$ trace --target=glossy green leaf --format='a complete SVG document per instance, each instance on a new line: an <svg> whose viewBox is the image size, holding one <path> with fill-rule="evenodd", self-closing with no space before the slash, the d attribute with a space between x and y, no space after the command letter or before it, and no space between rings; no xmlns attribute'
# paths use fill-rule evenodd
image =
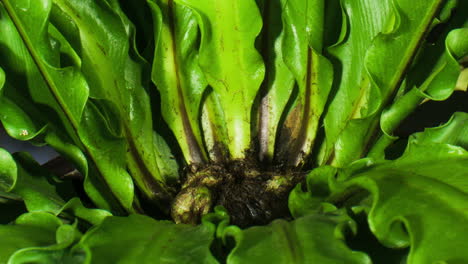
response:
<svg viewBox="0 0 468 264"><path fill-rule="evenodd" d="M157 221L149 217L138 215L131 215L128 217L109 217L104 220L102 224L97 226L92 230L85 234L82 240L75 250L82 249L89 253L90 258L86 259L86 263L197 263L218 263L210 253L210 246L213 239L214 228L209 225L191 226L179 224L175 224L167 221Z"/></svg>
<svg viewBox="0 0 468 264"><path fill-rule="evenodd" d="M9 84L5 85L3 93L0 97L0 120L9 136L18 140L27 140L39 145L47 144L52 147L64 157L72 161L79 170L81 172L86 175L88 170L88 163L83 153L57 125L53 120L43 118L47 115L43 108L37 105L29 98L27 93L23 93L18 87L24 84L13 78L9 78L13 75L9 75L7 79ZM16 84L14 87L12 83Z"/></svg>
<svg viewBox="0 0 468 264"><path fill-rule="evenodd" d="M27 153L17 153L14 157L4 150L0 148L0 192L4 193L4 197L17 200L21 200L25 203L27 210L31 212L36 211L41 211L57 213L65 203L62 197L56 191L56 187L67 187L58 185L58 183L52 184L49 181L55 180L42 169L42 171L39 166Z"/></svg>
<svg viewBox="0 0 468 264"><path fill-rule="evenodd" d="M371 263L369 257L363 253L350 250L343 241L343 229L353 223L350 218L341 212L336 214L313 214L302 217L290 222L283 220L276 220L267 226L262 226L252 227L245 230L240 230L235 234L236 246L228 257L227 263L231 264L242 263L333 263Z"/></svg>
<svg viewBox="0 0 468 264"><path fill-rule="evenodd" d="M5 150L1 148L0 149L0 187L3 192L10 192L13 187L16 181L18 170L16 163L11 155Z"/></svg>
<svg viewBox="0 0 468 264"><path fill-rule="evenodd" d="M104 182L98 178L86 177L84 185L88 192L95 192L95 196L106 195L105 202L114 199L107 193L99 193L98 189L94 189L94 186L101 186L110 188L126 208L131 208L133 202L134 188L132 179L125 169L125 157L126 147L122 139L114 137L106 126L104 118L97 107L90 101L85 110L79 132L83 145L90 149L94 152L93 160L96 167L95 169L99 171L104 171L113 177ZM111 208L112 202L109 205L99 204L99 206L105 209ZM116 175L121 177L117 180Z"/></svg>
<svg viewBox="0 0 468 264"><path fill-rule="evenodd" d="M297 166L304 163L311 151L319 125L320 118L326 104L331 87L333 75L333 70L331 65L325 57L321 56L323 47L324 13L325 0L295 0L285 2L283 14L284 36L282 50L284 61L295 77L298 88L298 96L284 124L285 138L281 140L284 145L280 160L285 161L292 166Z"/></svg>
<svg viewBox="0 0 468 264"><path fill-rule="evenodd" d="M342 1L346 17L349 22L346 39L329 51L343 64L342 73L337 90L324 121L326 136L326 145L321 157L321 163L328 162L337 166L344 166L365 154L369 141L378 128L378 118L380 113L399 87L406 71L422 42L426 32L431 26L439 8L442 4L442 0L424 1L415 1L398 0L394 1ZM401 54L398 56L382 56L382 54Z"/></svg>
<svg viewBox="0 0 468 264"><path fill-rule="evenodd" d="M65 190L72 191L70 184L60 184L57 179L56 179L36 163L28 153L18 153L13 156L17 164L18 172L15 176L15 181L10 192L19 195L24 201L29 212L42 211L57 214L65 203L66 199L73 195L73 193L69 193L65 197L56 190L61 189L62 194Z"/></svg>
<svg viewBox="0 0 468 264"><path fill-rule="evenodd" d="M46 213L28 213L22 215L16 219L15 223L8 225L0 225L0 263L10 263L9 258L17 252L28 248L41 247L45 247L53 245L56 243L56 231L62 223L53 215Z"/></svg>
<svg viewBox="0 0 468 264"><path fill-rule="evenodd" d="M156 156L158 150L154 149L152 120L148 96L144 88L144 82L143 63L132 45L134 41L134 27L119 8L117 1L109 1L103 5L92 1L72 1L54 0L59 15L55 18L61 23L60 17L67 17L67 21L56 25L70 39L78 38L72 44L75 50L80 51L80 56L82 60L81 68L90 85L90 97L107 100L118 109L118 114L123 130L128 149L126 163L133 177L140 188L149 199L166 199L169 194L164 187L164 179L158 168Z"/></svg>
<svg viewBox="0 0 468 264"><path fill-rule="evenodd" d="M416 142L419 144L444 143L462 147L468 150L468 113L456 112L449 121L445 124L438 127L432 128L428 128L423 132L416 133L411 136L409 142Z"/></svg>
<svg viewBox="0 0 468 264"><path fill-rule="evenodd" d="M433 22L433 27L429 33L421 47L409 72L406 80L408 88L417 87L426 94L429 99L436 100L444 100L453 91L454 79L460 72L459 63L462 58L468 54L468 41L466 40L467 34L468 19L464 15L456 11L468 8L468 3L464 1L460 1L448 0L441 8L437 17ZM444 29L441 32L440 28Z"/></svg>
<svg viewBox="0 0 468 264"><path fill-rule="evenodd" d="M17 264L22 263L82 263L84 256L79 254L72 254L69 249L70 246L81 237L81 235L74 225L63 224L60 220L51 214L43 213L30 213L20 216L16 221L15 225L23 225L39 227L42 230L47 230L50 234L54 234L54 241L48 245L31 245L28 247L24 247L18 250L11 255L7 263Z"/></svg>
<svg viewBox="0 0 468 264"><path fill-rule="evenodd" d="M305 179L305 183L300 183L290 192L288 200L288 207L293 217L297 218L308 214L322 210L329 205L324 204L327 198L330 194L330 187L331 181L338 172L337 168L329 166L323 166L316 168L307 174Z"/></svg>
<svg viewBox="0 0 468 264"><path fill-rule="evenodd" d="M112 215L111 213L105 210L99 209L94 209L86 208L82 203L80 199L76 197L74 197L65 204L61 209L60 213L68 213L72 215L77 218L82 219L89 223L93 225L97 225L101 223L105 218Z"/></svg>
<svg viewBox="0 0 468 264"><path fill-rule="evenodd" d="M49 173L32 159L28 153L17 153L12 156L4 150L0 149L1 156L0 167L2 170L0 173L0 196L11 199L20 200L24 202L27 210L30 212L48 212L57 215L63 215L66 217L77 217L93 224L98 224L106 217L111 215L108 211L97 209L89 209L83 206L80 200L76 197L67 202L65 202L75 194L70 182L62 182Z"/></svg>
<svg viewBox="0 0 468 264"><path fill-rule="evenodd" d="M0 97L0 110L1 114L0 119L8 134L12 137L19 140L31 140L43 132L46 128L45 126L41 128L37 127L37 123L31 120L31 119L23 109L11 100L5 97Z"/></svg>
<svg viewBox="0 0 468 264"><path fill-rule="evenodd" d="M42 89L45 85L43 81L29 80L31 75L39 75L31 57L24 55L28 53L25 46L21 42L21 38L18 34L13 23L8 17L4 9L0 8L1 15L0 18L1 27L5 29L2 33L2 40L4 45L0 45L0 51L3 56L0 63L8 70L8 76L0 98L0 120L9 136L19 140L31 140L35 143L43 144L47 143L63 156L73 161L82 173L86 175L88 170L87 166L87 162L82 151L73 142L61 125L49 111L46 107L36 104L29 94L28 89ZM59 37L56 33L54 37Z"/></svg>
<svg viewBox="0 0 468 264"><path fill-rule="evenodd" d="M60 118L62 122L54 127L57 133L51 137L52 141L63 150L70 140L65 140L58 134L66 132L68 137L81 151L73 148L68 151L63 151L66 155L72 156L72 160L78 162L80 168L86 176L86 189L91 198L99 205L107 209L111 208L117 211L124 209L132 212L133 194L133 188L122 192L122 188L128 187L127 181L131 181L130 176L125 171L125 162L120 164L120 174L116 173L114 167L119 165L101 163L97 166L91 166L89 173L83 160L82 151L89 156L94 164L97 160L96 156L102 156L97 146L85 145L83 141L89 141L89 137L94 137L95 127L85 132L82 126L86 124L87 120L82 121L82 116L88 97L88 85L78 66L69 66L61 68L62 61L60 46L67 47L67 43L62 44L57 42L60 37L55 33L56 38L52 38L48 31L52 9L52 2L48 0L30 2L25 0L16 2L12 4L8 1L4 1L5 9L2 4L2 20L8 30L2 32L7 38L1 38L7 49L14 52L6 54L9 62L7 72L14 76L18 74L24 75L28 79L27 86L30 95L33 100L47 105L53 108ZM112 189L110 194L106 189L116 186L120 182L124 183L118 188ZM54 117L50 116L50 122L55 122ZM40 30L35 29L37 25L41 26ZM119 155L126 155L125 150ZM65 131L61 130L60 127L65 127ZM17 85L13 84L17 90Z"/></svg>
<svg viewBox="0 0 468 264"><path fill-rule="evenodd" d="M162 115L175 135L188 163L201 163L207 160L204 150L199 123L200 107L203 91L208 86L198 63L197 47L199 35L197 20L192 11L188 8L167 0L149 2L152 9L155 23L155 53L153 62L152 79L160 91Z"/></svg>
<svg viewBox="0 0 468 264"><path fill-rule="evenodd" d="M409 87L411 90L397 98L390 108L385 110L382 115L381 122L382 131L389 135L394 131L402 120L406 117L420 104L426 99L435 100L444 100L448 98L456 88L456 84L460 71L460 66L458 60L466 54L456 54L451 51L456 46L462 46L468 55L468 29L457 29L450 32L442 45L445 47L445 51L434 67L433 73L424 75L426 79L417 87ZM431 48L427 52L434 52ZM421 56L432 57L424 54ZM421 61L424 63L429 64L425 61ZM413 69L416 71L421 69ZM412 85L409 82L408 86Z"/></svg>
<svg viewBox="0 0 468 264"><path fill-rule="evenodd" d="M0 92L4 92L3 91L2 89L5 83L5 74L3 70L3 69L0 68Z"/></svg>
<svg viewBox="0 0 468 264"><path fill-rule="evenodd" d="M19 140L31 140L43 132L47 123L41 115L42 109L35 104L28 91L31 85L43 85L43 82L35 82L34 76L40 75L33 61L29 56L24 56L28 51L22 42L21 38L14 25L3 6L0 6L0 24L3 29L1 33L0 41L2 45L0 45L0 50L2 57L0 64L6 72L8 76L3 75L4 86L1 88L0 99L0 119L7 133L12 137ZM29 78L25 73L29 72Z"/></svg>
<svg viewBox="0 0 468 264"><path fill-rule="evenodd" d="M174 154L170 148L169 145L162 136L155 132L154 133L154 140L155 148L159 150L156 157L158 161L158 166L162 175L166 178L168 184L170 184L179 181L179 171L180 167Z"/></svg>
<svg viewBox="0 0 468 264"><path fill-rule="evenodd" d="M0 204L3 223L11 223L0 227L0 262L24 263L369 263L373 260L394 263L397 258L376 257L375 246L387 246L407 263L468 263L466 252L468 188L467 113L456 113L447 124L410 136L405 154L394 160L385 160L386 149L394 138L392 133L402 120L426 100L445 100L456 89L466 89L460 70L465 67L468 53L466 1L443 0L147 0L0 0L0 120L13 138L52 146L84 175L85 192L95 204L83 203L59 181L24 154L11 155L0 149ZM259 177L303 172L319 163L289 195L289 209L295 221L277 220L266 226L255 226L243 230L229 224L227 211L216 208L197 226L180 225L133 214L128 217L111 216L139 212L162 218L170 210L171 196L185 180L184 175L210 164L224 168L229 178L241 181L236 172L242 169L235 160L244 158ZM24 210L33 211L12 222ZM365 225L356 226L364 220L368 220L370 232ZM214 201L223 195L213 190ZM10 213L11 205L18 205L18 210Z"/></svg>
<svg viewBox="0 0 468 264"><path fill-rule="evenodd" d="M39 142L42 144L46 143L53 148L63 156L71 160L85 176L88 172L88 162L82 151L75 145L71 141L54 121L52 118L48 120L44 118L47 114L30 99L26 91L21 89L23 84L27 88L28 83L20 82L20 79L16 78L12 74L6 79L9 84L4 87L2 97L0 97L0 108L1 112L0 119L8 134L12 137L19 140L32 140L37 141L36 137L41 134L45 134ZM25 71L24 66L27 65L23 63L18 59L3 61L8 68L20 72ZM105 201L106 198L101 195L100 191L96 190L94 194L88 189L90 196L96 201ZM5 27L11 29L7 32L13 33L12 25L11 21L4 19L0 20ZM31 175L25 172L26 179L29 179ZM44 177L47 173L42 172L37 172ZM60 203L53 206L55 211ZM27 56L22 59L28 61ZM109 204L107 208L113 207ZM15 38L10 36L10 40ZM21 175L20 179L25 178ZM21 50L19 46L17 51Z"/></svg>
<svg viewBox="0 0 468 264"><path fill-rule="evenodd" d="M45 142L62 156L70 160L83 175L88 175L88 162L87 158L82 150L77 146L63 133L57 132L59 129L54 128L49 124L47 128L47 133L44 139ZM91 173L99 174L99 172L92 171ZM91 195L92 199L95 198Z"/></svg>
<svg viewBox="0 0 468 264"><path fill-rule="evenodd" d="M258 112L259 123L258 128L259 152L260 160L271 161L275 153L276 137L282 114L290 98L294 84L294 77L284 62L282 50L283 48L284 28L282 20L277 18L282 16L284 1L279 0L271 1L267 1L261 0L259 5L264 19L264 23L262 32L260 36L260 52L265 63L265 77L262 85L260 94L262 97Z"/></svg>
<svg viewBox="0 0 468 264"><path fill-rule="evenodd" d="M457 87L457 81L460 74L460 66L458 61L468 54L468 21L464 15L449 8L462 9L468 8L468 3L465 1L460 1L453 8L448 4L443 7L446 8L454 14L447 23L443 21L435 23L436 26L448 28L438 38L435 43L430 43L429 40L423 44L414 64L409 71L407 78L401 87L392 105L383 111L380 121L380 124L383 134L370 151L370 155L374 157L383 155L384 149L396 138L392 136L393 132L403 120L423 102L427 100L444 100L448 98ZM466 28L452 29L458 27L464 27ZM464 87L468 87L467 83Z"/></svg>
<svg viewBox="0 0 468 264"><path fill-rule="evenodd" d="M32 213L27 213L20 216L16 219L14 224L19 225L24 225L40 227L45 230L52 231L56 231L63 223L59 218L49 213L43 212L30 212Z"/></svg>
<svg viewBox="0 0 468 264"><path fill-rule="evenodd" d="M52 249L32 248L30 249L24 250L14 254L9 260L11 264L16 264L39 263L54 263L61 264L59 263L76 264L82 264L85 258L84 253L71 253L67 250L61 249L54 250Z"/></svg>
<svg viewBox="0 0 468 264"><path fill-rule="evenodd" d="M468 255L465 250L468 242L462 238L468 234L466 226L468 215L465 208L468 201L468 152L462 148L439 143L427 144L412 143L408 148L403 156L397 160L378 164L352 176L349 180L334 187L339 189L359 186L368 191L372 200L369 210L368 220L371 231L376 235L380 242L389 247L400 248L410 246L410 252L407 262L416 264L445 262L450 263L463 263L468 261ZM441 233L441 227L451 227L445 229Z"/></svg>
<svg viewBox="0 0 468 264"><path fill-rule="evenodd" d="M16 153L12 156L1 148L1 155L0 167L3 171L0 174L0 198L17 202L11 205L21 209L22 202L28 212L47 212L56 215L60 215L66 218L77 217L85 220L91 223L98 223L111 214L103 210L86 208L82 205L80 200L76 197L65 203L74 193L69 182L62 182L55 178L42 168L26 153ZM9 212L2 211L2 222L9 217ZM9 207L2 206L2 210Z"/></svg>
<svg viewBox="0 0 468 264"><path fill-rule="evenodd" d="M61 68L59 53L55 44L48 36L48 16L52 7L52 1L34 1L24 0L12 2L5 0L3 2L5 9L12 21L21 39L11 38L21 43L15 45L24 46L31 57L32 61L29 61L27 67L31 66L32 69L27 68L30 81L36 81L38 86L42 88L30 89L31 96L38 102L49 105L54 109L68 128L71 134L78 126L82 112L88 97L89 90L86 81L79 71L78 67L67 67ZM67 83L67 86L60 85L64 82Z"/></svg>
<svg viewBox="0 0 468 264"><path fill-rule="evenodd" d="M42 227L32 225L20 224L18 225L0 225L0 263L7 263L11 255L18 250L25 248L31 247L44 246L48 246L55 243L55 231L46 229Z"/></svg>
<svg viewBox="0 0 468 264"><path fill-rule="evenodd" d="M199 62L209 84L219 95L220 102L223 109L229 141L228 145L231 156L235 159L244 157L251 144L250 122L252 106L264 76L265 70L261 57L254 47L255 39L260 33L262 23L259 10L254 0L226 1L205 0L201 1L183 0L178 0L174 2L191 7L197 16L201 32L201 43L199 57Z"/></svg>
<svg viewBox="0 0 468 264"><path fill-rule="evenodd" d="M391 4L389 0L383 1L341 1L341 7L343 10L343 23L341 35L344 37L336 45L331 47L328 51L335 57L340 58L342 65L341 74L338 80L334 82L334 89L338 89L331 102L327 113L324 119L324 123L326 135L326 142L322 151L319 162L321 164L326 163L335 147L337 140L349 121L351 119L359 117L365 113L361 114L361 110L370 96L371 89L369 78L366 73L364 57L373 39L378 33L382 31L387 21L391 17ZM374 112L376 107L374 106L366 112ZM377 101L377 104L379 99L374 97L370 102ZM373 12L368 12L368 10L373 10Z"/></svg>

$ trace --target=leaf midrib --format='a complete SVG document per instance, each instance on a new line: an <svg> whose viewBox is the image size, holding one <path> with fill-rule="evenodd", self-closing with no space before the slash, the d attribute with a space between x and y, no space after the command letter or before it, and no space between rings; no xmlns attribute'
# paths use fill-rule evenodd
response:
<svg viewBox="0 0 468 264"><path fill-rule="evenodd" d="M425 21L421 22L421 28L424 30L417 31L420 33L418 38L414 38L410 43L410 48L406 50L397 71L393 76L388 87L389 92L384 95L383 101L376 113L376 116L379 117L381 112L389 103L397 90L396 88L400 86L404 79L405 74L411 65L412 61L416 55L417 50L423 42L425 36L428 32L430 25L441 6L442 6L443 0L438 0L438 2L434 4L431 10L430 15L426 16ZM378 122L374 121L371 125L371 130L366 137L365 141L365 146L360 156L362 157L370 148L371 141L373 141L377 137L379 126L377 126ZM355 116L360 109L358 107L354 107L353 113L347 118L346 124L340 132L340 136L344 130L353 119L351 118ZM336 156L335 155L335 149L333 146L333 149L329 155L326 164L334 164ZM366 93L361 93L360 96ZM360 98L358 102L362 100Z"/></svg>
<svg viewBox="0 0 468 264"><path fill-rule="evenodd" d="M181 114L183 128L186 140L191 154L192 162L197 163L204 163L205 159L202 151L197 139L194 134L190 119L187 112L186 103L186 97L182 88L180 73L179 68L179 63L177 54L177 48L175 28L174 20L175 20L175 12L174 4L173 0L168 0L168 15L169 27L171 36L172 58L174 66L176 81L177 92L180 96L181 100L178 100L178 107Z"/></svg>
<svg viewBox="0 0 468 264"><path fill-rule="evenodd" d="M47 72L44 65L42 65L40 57L36 53L34 48L26 33L23 28L22 24L19 19L13 11L13 7L10 5L9 0L1 0L4 4L7 12L15 26L17 30L34 62L34 63L39 70L51 92L54 99L59 106L61 110L65 113L65 117L70 124L74 134L75 142L79 145L80 149L82 149L88 154L87 156L91 159L94 164L98 164L95 159L93 155L90 155L90 151L81 140L78 135L79 125L76 120L72 118L70 113L65 106L58 95L57 89L49 74ZM103 174L98 165L94 166L99 173L101 179L105 184L108 189L112 191L105 177L101 176L105 174ZM127 210L118 197L114 193L113 197L118 203L121 208L125 208ZM133 208L127 209L132 213Z"/></svg>
<svg viewBox="0 0 468 264"><path fill-rule="evenodd" d="M65 114L65 117L72 126L74 132L77 136L79 126L77 121L72 118L72 114L59 98L58 90L55 84L52 80L52 78L47 72L44 65L40 63L41 59L36 52L20 21L15 12L12 12L13 8L10 4L8 0L1 0L4 4L7 12L15 26L20 36L33 59L33 61L43 77L56 102Z"/></svg>
<svg viewBox="0 0 468 264"><path fill-rule="evenodd" d="M134 136L127 116L122 114L122 119L126 136L127 134L126 140L128 143L131 156L137 165L142 177L146 179L149 182L146 182L147 186L160 186L161 188L156 189L151 189L152 193L157 193L163 195L168 195L167 190L161 182L162 178L154 175L142 159ZM73 17L74 22L79 24L80 31L85 30L84 34L91 45L88 46L93 50L100 49L99 42L93 37L92 30L84 23L78 23L82 20L68 5L61 0L56 0L56 3L60 4L60 7L66 9L68 14ZM112 80L111 85L112 83L117 91L119 83L114 73L108 65L107 63L99 63L100 67L106 67L102 72L110 73L109 79ZM121 93L117 92L112 93L107 93L109 97L115 98L120 104L125 105ZM98 50L92 54L99 54L100 57L94 61L103 61L101 54L105 56L104 51ZM106 83L103 78L99 78L102 87L107 87ZM92 44L96 42L96 47ZM160 175L158 171L158 176Z"/></svg>

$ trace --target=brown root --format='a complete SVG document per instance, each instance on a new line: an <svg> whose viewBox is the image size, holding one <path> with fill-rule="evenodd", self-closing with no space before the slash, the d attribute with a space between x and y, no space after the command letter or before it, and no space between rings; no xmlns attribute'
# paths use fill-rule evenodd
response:
<svg viewBox="0 0 468 264"><path fill-rule="evenodd" d="M231 219L231 223L243 227L266 224L277 218L286 218L290 216L287 204L290 190L303 179L303 174L295 172L262 171L248 163L240 161L235 161L228 164L212 164L188 175L185 183L173 203L171 213L175 222L193 224L199 223L202 216L208 213L217 205L225 207L229 213Z"/></svg>

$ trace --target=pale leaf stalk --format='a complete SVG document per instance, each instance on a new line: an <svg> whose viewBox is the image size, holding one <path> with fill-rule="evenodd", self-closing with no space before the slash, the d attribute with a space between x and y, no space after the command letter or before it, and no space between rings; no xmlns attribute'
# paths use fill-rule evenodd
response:
<svg viewBox="0 0 468 264"><path fill-rule="evenodd" d="M282 54L286 64L294 75L298 89L298 96L285 121L283 131L284 143L278 160L284 160L287 166L302 166L306 161L312 150L318 128L318 123L325 107L331 87L332 79L332 65L321 55L322 50L324 19L324 0L310 0L308 1L287 1L284 7L283 20L285 31Z"/></svg>
<svg viewBox="0 0 468 264"><path fill-rule="evenodd" d="M294 77L283 61L281 49L282 49L283 36L282 21L278 19L281 15L283 5L285 1L281 0L275 1L262 1L262 15L264 19L264 25L261 37L261 51L266 67L265 78L260 91L262 97L260 102L258 118L259 118L258 127L259 155L259 161L272 162L274 155L278 128L282 114L291 95L294 84Z"/></svg>
<svg viewBox="0 0 468 264"><path fill-rule="evenodd" d="M218 93L221 105L224 110L225 124L227 131L229 152L232 159L241 159L245 157L251 146L251 112L254 101L264 76L265 68L261 57L254 46L255 40L261 31L262 19L257 6L254 0L227 1L209 0L178 0L174 2L189 6L197 15L201 31L201 43L199 57L200 65L207 79L208 84Z"/></svg>
<svg viewBox="0 0 468 264"><path fill-rule="evenodd" d="M161 93L162 111L163 116L176 137L188 164L200 164L207 161L207 156L203 147L199 118L200 103L206 82L198 65L198 56L196 52L197 48L198 28L195 17L189 8L179 5L170 0L156 0L157 5L151 1L148 2L152 9L155 22L155 33L156 45L153 66L152 78Z"/></svg>
<svg viewBox="0 0 468 264"><path fill-rule="evenodd" d="M207 148L210 160L216 163L227 161L229 157L228 148L228 142L227 132L224 126L225 123L223 109L221 108L218 96L214 91L209 91L203 104L201 120L204 136L205 144Z"/></svg>

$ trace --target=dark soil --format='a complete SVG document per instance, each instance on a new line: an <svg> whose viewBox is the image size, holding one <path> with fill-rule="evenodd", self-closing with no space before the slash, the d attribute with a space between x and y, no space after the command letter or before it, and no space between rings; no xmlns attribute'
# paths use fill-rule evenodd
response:
<svg viewBox="0 0 468 264"><path fill-rule="evenodd" d="M202 216L212 210L214 206L220 205L228 210L230 217L230 223L242 227L246 227L254 225L264 225L278 218L290 218L288 207L288 196L291 189L304 178L304 174L290 171L270 170L262 170L248 162L234 161L224 164L212 164L199 169L195 172L188 174L185 184L173 203L172 210L172 217L177 222L195 224L199 222Z"/></svg>

